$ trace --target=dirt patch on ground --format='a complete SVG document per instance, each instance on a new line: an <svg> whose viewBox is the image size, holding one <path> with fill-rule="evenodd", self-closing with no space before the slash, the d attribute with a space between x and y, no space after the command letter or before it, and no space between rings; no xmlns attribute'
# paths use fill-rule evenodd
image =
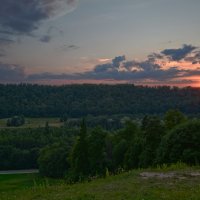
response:
<svg viewBox="0 0 200 200"><path fill-rule="evenodd" d="M182 173L178 172L164 172L166 173L162 172L143 172L139 174L141 175L140 176L144 179L155 178L163 179L168 178L173 178L184 179L190 177L200 177L200 172L186 172Z"/></svg>

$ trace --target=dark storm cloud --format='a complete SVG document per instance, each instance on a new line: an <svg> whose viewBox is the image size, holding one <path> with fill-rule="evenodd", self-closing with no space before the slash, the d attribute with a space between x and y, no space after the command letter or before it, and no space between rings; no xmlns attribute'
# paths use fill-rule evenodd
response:
<svg viewBox="0 0 200 200"><path fill-rule="evenodd" d="M190 45L186 45L185 43L182 48L174 49L166 49L161 52L163 55L167 56L173 61L179 61L183 59L194 50L198 48L197 47Z"/></svg>
<svg viewBox="0 0 200 200"><path fill-rule="evenodd" d="M0 33L2 32L6 32L24 34L28 34L34 30L37 29L40 24L41 20L47 19L54 13L58 6L60 2L61 1L55 0L1 0L0 13ZM69 5L75 6L76 0L68 0L66 3Z"/></svg>
<svg viewBox="0 0 200 200"><path fill-rule="evenodd" d="M21 66L8 64L0 63L0 82L22 82L25 78L24 68L22 67Z"/></svg>
<svg viewBox="0 0 200 200"><path fill-rule="evenodd" d="M14 37L19 35L22 36L24 35L33 36L32 32L38 29L43 20L48 19L55 14L57 10L60 5L61 5L61 1L59 0L1 0L0 3L0 36L2 39L6 39L10 36ZM51 35L47 34L40 38L40 41L45 42L49 42L51 39ZM76 0L66 0L66 4L73 6L75 6Z"/></svg>
<svg viewBox="0 0 200 200"><path fill-rule="evenodd" d="M38 28L39 22L44 19L48 18L48 13L44 12L44 10L39 6L41 1L37 0L28 1L26 0L1 0L0 13L0 18L1 30L6 31L8 31L21 34L27 34L34 30Z"/></svg>

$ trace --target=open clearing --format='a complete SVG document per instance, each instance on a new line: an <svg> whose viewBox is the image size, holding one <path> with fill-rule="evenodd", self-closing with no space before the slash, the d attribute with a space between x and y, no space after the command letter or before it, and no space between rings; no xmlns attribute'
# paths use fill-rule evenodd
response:
<svg viewBox="0 0 200 200"><path fill-rule="evenodd" d="M59 127L64 124L63 123L59 121L61 120L58 118L25 118L25 124L21 126L17 127L18 128L32 128L45 127L46 123L47 121L49 125L50 126L55 127ZM0 128L17 128L15 127L7 127L7 125L6 124L8 119L0 119Z"/></svg>
<svg viewBox="0 0 200 200"><path fill-rule="evenodd" d="M4 171L0 171L0 175L4 175L8 174L12 175L13 174L28 174L39 173L39 170L37 169L30 169L28 170L12 170Z"/></svg>

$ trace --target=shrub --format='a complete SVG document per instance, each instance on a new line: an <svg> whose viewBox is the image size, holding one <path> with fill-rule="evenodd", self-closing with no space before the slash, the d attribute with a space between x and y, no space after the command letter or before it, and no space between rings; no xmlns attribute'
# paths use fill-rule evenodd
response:
<svg viewBox="0 0 200 200"><path fill-rule="evenodd" d="M23 116L15 116L7 120L7 126L13 126L17 127L22 125L25 124L25 120Z"/></svg>
<svg viewBox="0 0 200 200"><path fill-rule="evenodd" d="M60 178L64 177L65 174L69 168L69 164L67 159L68 157L68 152L65 146L62 144L55 143L55 144L47 146L41 150L38 161L39 166L39 170L41 174L41 175L54 178Z"/></svg>
<svg viewBox="0 0 200 200"><path fill-rule="evenodd" d="M199 164L200 160L200 121L196 120L193 120L180 125L171 130L165 137L163 137L162 141L159 148L158 149L157 162L160 163L175 163L179 161L182 162L189 164Z"/></svg>

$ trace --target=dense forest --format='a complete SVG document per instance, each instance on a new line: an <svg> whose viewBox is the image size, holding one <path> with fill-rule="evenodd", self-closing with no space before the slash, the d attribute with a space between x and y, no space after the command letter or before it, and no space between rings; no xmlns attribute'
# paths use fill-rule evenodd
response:
<svg viewBox="0 0 200 200"><path fill-rule="evenodd" d="M69 117L74 117L79 118L87 115L98 116L102 115L129 114L137 116L143 116L147 114L163 115L169 109L178 109L186 114L195 116L199 114L200 108L200 89L188 87L186 88L169 87L165 86L159 87L155 87L135 86L130 84L118 85L90 85L86 84L80 85L51 86L23 84L15 85L2 85L0 87L0 118L5 118L17 115L23 115L26 117L59 117L66 115Z"/></svg>
<svg viewBox="0 0 200 200"><path fill-rule="evenodd" d="M0 170L17 169L22 169L39 168L41 174L45 176L56 178L65 178L71 183L85 180L89 180L95 177L103 177L107 174L117 174L121 172L137 168L144 168L166 164L170 164L179 162L183 162L192 165L198 165L200 161L200 120L186 117L184 114L177 110L170 110L162 117L146 115L141 121L127 119L122 128L115 130L105 130L100 127L92 128L87 128L87 121L83 119L79 128L70 128L64 124L62 127L49 127L48 122L44 128L35 128L31 129L21 128L4 129L0 130Z"/></svg>
<svg viewBox="0 0 200 200"><path fill-rule="evenodd" d="M192 165L197 165L200 161L200 122L199 118L200 104L200 89L188 87L187 88L165 87L149 87L129 85L87 85L48 86L24 84L17 85L0 85L0 118L5 118L6 126L0 129L0 170L39 168L41 174L45 176L56 178L65 178L70 182L74 182L89 179L93 177L103 177L107 174L116 174L126 170L130 170L136 168L145 168L153 166L182 162ZM29 117L49 117L59 117L61 124L57 127L51 127L46 120L45 126L41 127L40 126L28 128L24 125Z"/></svg>
<svg viewBox="0 0 200 200"><path fill-rule="evenodd" d="M54 127L49 127L48 125L44 128L24 128L4 129L0 130L0 170L27 169L34 169L39 167L37 162L40 150L48 145L55 143L64 144L65 148L70 148L74 142L75 137L78 133L78 130L74 129L73 130L62 127L58 128Z"/></svg>

